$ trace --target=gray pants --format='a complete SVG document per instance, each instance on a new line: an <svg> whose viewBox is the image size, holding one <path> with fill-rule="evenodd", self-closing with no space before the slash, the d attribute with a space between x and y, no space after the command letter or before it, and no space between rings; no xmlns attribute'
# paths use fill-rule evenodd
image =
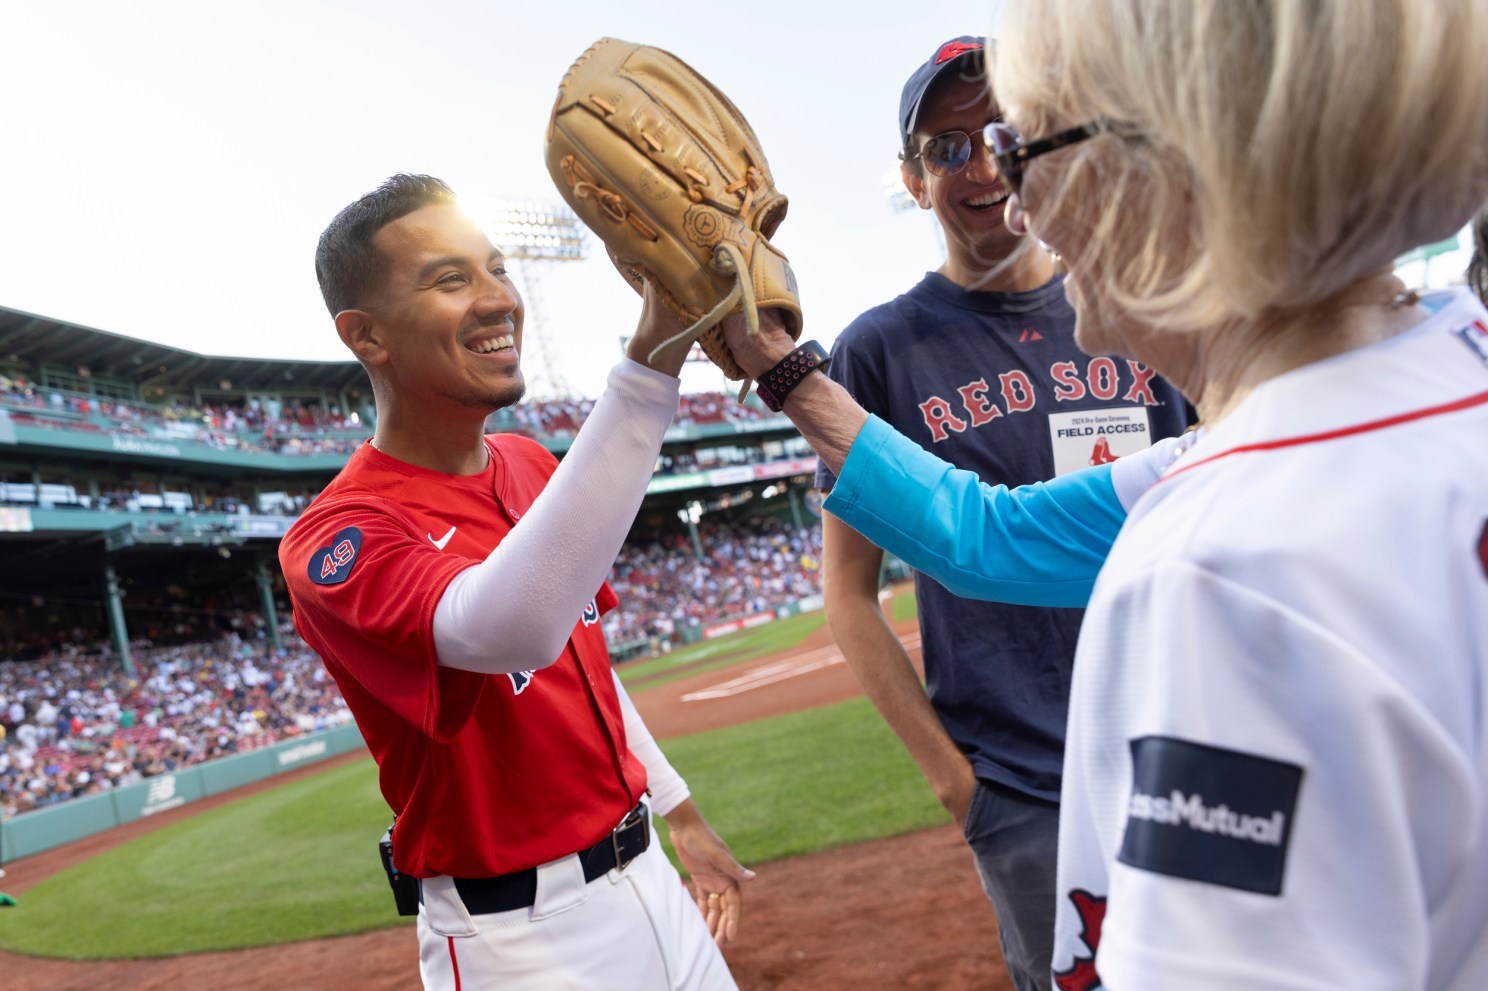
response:
<svg viewBox="0 0 1488 991"><path fill-rule="evenodd" d="M979 781L966 818L965 837L974 855L983 886L998 918L1003 957L1017 991L1052 991L1052 951L1056 902L1056 859L1058 839L1058 806L1000 785Z"/></svg>

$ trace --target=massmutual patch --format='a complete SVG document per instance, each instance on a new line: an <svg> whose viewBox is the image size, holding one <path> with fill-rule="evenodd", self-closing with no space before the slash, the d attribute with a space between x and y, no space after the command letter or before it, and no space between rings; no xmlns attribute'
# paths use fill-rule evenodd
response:
<svg viewBox="0 0 1488 991"><path fill-rule="evenodd" d="M1118 860L1126 865L1166 875L1273 896L1281 894L1287 850L1303 771L1302 767L1237 751L1218 748L1170 737L1152 736L1131 741L1134 777L1125 833Z"/></svg>

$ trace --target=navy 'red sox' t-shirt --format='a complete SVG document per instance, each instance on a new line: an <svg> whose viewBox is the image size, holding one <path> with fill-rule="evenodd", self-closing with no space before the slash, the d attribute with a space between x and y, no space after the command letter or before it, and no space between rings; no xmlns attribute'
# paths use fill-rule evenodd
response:
<svg viewBox="0 0 1488 991"><path fill-rule="evenodd" d="M1074 313L1064 294L1062 275L1033 291L1009 294L966 290L934 271L908 292L861 315L836 339L827 372L865 407L931 452L993 484L1018 485L1046 479L1139 450L1187 428L1186 407L1180 393L1140 362L1122 357L1086 355L1073 343ZM915 575L928 695L947 732L972 762L977 776L1053 802L1058 800L1072 663L1083 610L1016 606L962 599L922 574ZM818 487L829 490L836 478L824 467L818 469Z"/></svg>

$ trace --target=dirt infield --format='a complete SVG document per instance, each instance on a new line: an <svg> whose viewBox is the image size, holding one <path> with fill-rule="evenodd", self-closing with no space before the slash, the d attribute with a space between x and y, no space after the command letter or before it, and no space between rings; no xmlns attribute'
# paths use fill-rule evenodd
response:
<svg viewBox="0 0 1488 991"><path fill-rule="evenodd" d="M748 888L741 936L725 953L743 991L875 991L904 988L943 991L1011 991L996 947L995 920L977 882L969 854L955 828L949 825L906 836L870 842L755 866L760 875ZM407 926L366 934L259 949L141 961L65 962L0 953L0 985L18 991L175 991L182 988L212 988L216 991L397 991L420 987L413 930ZM646 688L644 683L630 686L638 708L659 739L845 700L861 692L824 629L790 652ZM324 763L109 831L13 864L0 889L19 896L20 906L0 913L25 911L25 890L46 877L141 834L220 804L331 766ZM912 621L895 627L917 661L918 633Z"/></svg>

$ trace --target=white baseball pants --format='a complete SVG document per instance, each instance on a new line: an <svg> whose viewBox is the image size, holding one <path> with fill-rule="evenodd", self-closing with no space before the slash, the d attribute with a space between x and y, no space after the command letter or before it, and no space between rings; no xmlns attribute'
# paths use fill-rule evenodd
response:
<svg viewBox="0 0 1488 991"><path fill-rule="evenodd" d="M614 870L586 885L576 854L538 867L536 901L533 907L471 916L449 877L426 878L417 923L422 981L427 991L733 991L738 988L685 885L653 836L651 847L621 871Z"/></svg>

